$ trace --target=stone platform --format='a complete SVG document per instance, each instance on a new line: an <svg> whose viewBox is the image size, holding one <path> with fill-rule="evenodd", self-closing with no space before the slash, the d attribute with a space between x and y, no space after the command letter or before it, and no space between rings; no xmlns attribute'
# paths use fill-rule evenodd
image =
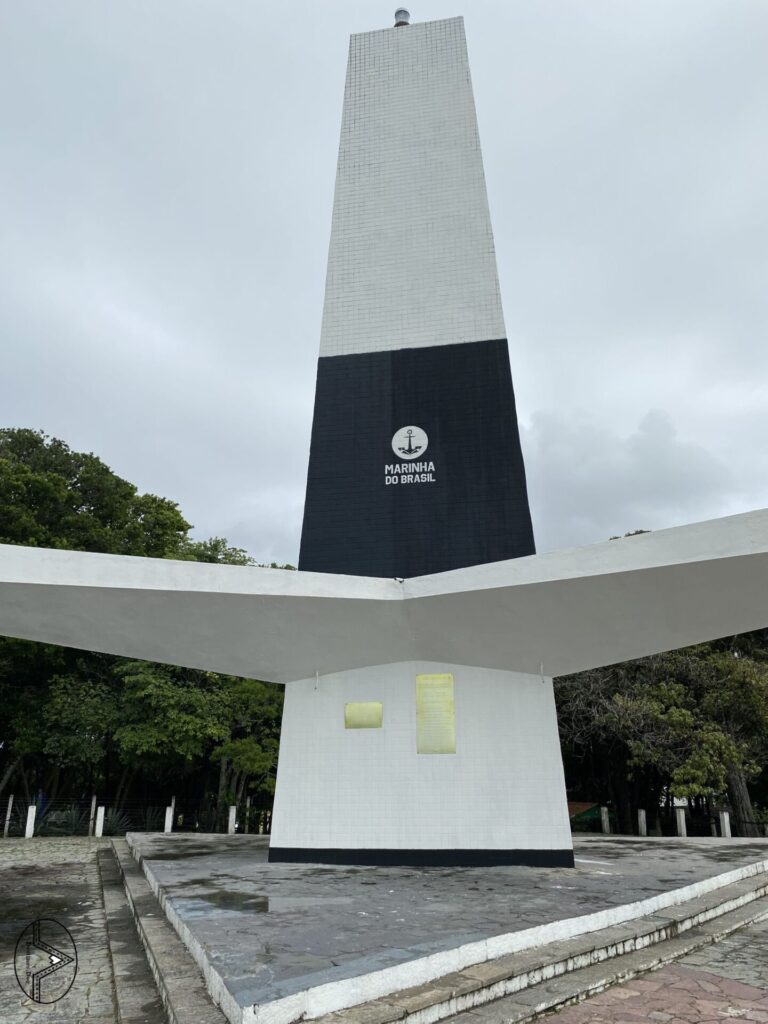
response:
<svg viewBox="0 0 768 1024"><path fill-rule="evenodd" d="M212 995L232 1021L287 1021L334 1010L426 982L463 967L633 917L627 905L639 901L652 914L654 897L668 906L704 891L713 878L768 858L768 842L756 840L576 838L576 869L492 868L395 868L268 864L266 838L245 836L132 834L128 841L170 920L201 967ZM675 890L688 892L678 899Z"/></svg>

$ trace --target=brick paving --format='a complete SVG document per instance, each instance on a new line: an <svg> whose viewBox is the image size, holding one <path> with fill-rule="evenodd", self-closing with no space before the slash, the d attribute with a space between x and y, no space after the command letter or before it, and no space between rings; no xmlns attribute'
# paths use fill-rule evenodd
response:
<svg viewBox="0 0 768 1024"><path fill-rule="evenodd" d="M642 1021L664 1024L720 1024L727 1020L768 1022L768 922L762 922L697 951L668 966L608 990L583 1002L552 1015L554 1024L637 1024Z"/></svg>
<svg viewBox="0 0 768 1024"><path fill-rule="evenodd" d="M713 972L676 964L616 987L575 1006L567 1008L554 1015L558 1024L634 1024L651 1021L669 1024L719 1024L728 1018L768 1022L768 990L726 978ZM489 1016L488 1021L503 1019Z"/></svg>
<svg viewBox="0 0 768 1024"><path fill-rule="evenodd" d="M544 1019L552 1024L661 1024L721 1024L729 1020L768 1022L768 921L744 929L712 945L704 947L672 964L609 989L580 1003L547 1015ZM451 1019L458 1024L505 1024L511 1013L504 1008L511 1002L504 999Z"/></svg>

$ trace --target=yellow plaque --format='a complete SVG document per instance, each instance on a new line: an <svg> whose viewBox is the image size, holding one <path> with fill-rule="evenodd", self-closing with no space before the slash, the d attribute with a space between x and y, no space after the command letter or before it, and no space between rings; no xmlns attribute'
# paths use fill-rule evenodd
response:
<svg viewBox="0 0 768 1024"><path fill-rule="evenodd" d="M379 702L353 702L345 704L345 729L381 728L383 720L383 704Z"/></svg>
<svg viewBox="0 0 768 1024"><path fill-rule="evenodd" d="M417 754L448 754L456 752L455 730L454 679L452 674L424 674L416 676Z"/></svg>

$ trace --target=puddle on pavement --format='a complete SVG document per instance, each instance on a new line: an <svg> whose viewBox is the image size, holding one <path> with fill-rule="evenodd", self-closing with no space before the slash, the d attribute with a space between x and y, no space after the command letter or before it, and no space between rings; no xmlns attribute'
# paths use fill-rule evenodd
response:
<svg viewBox="0 0 768 1024"><path fill-rule="evenodd" d="M354 901L349 897L272 897L229 890L217 890L208 893L198 894L192 897L172 898L185 915L196 916L210 912L211 906L224 910L234 911L247 914L299 912L316 907L324 907L349 905Z"/></svg>
<svg viewBox="0 0 768 1024"><path fill-rule="evenodd" d="M39 917L57 916L63 919L66 914L71 919L79 919L90 911L91 907L79 906L76 897L61 897L49 896L43 893L35 893L16 898L10 897L4 898L2 904L2 923L23 919L31 921Z"/></svg>
<svg viewBox="0 0 768 1024"><path fill-rule="evenodd" d="M167 863L171 863L175 861L204 856L221 856L223 851L212 850L210 846L196 848L176 849L171 850L159 848L156 850L139 850L143 860L152 861L162 861Z"/></svg>

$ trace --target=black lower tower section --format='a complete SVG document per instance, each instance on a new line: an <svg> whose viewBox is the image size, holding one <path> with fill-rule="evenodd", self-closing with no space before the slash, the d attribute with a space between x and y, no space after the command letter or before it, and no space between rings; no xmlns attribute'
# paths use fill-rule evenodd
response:
<svg viewBox="0 0 768 1024"><path fill-rule="evenodd" d="M299 566L302 570L379 577L411 577L532 554L535 550L506 339L328 357L319 359L315 406ZM427 438L418 455L409 458L393 451L393 436L412 424L418 439Z"/></svg>

